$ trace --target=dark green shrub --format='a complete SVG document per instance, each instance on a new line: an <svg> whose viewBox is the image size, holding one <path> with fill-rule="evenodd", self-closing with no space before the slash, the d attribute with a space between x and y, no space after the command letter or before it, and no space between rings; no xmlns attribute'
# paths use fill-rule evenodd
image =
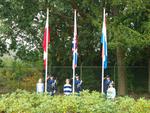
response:
<svg viewBox="0 0 150 113"><path fill-rule="evenodd" d="M147 100L143 98L136 100L132 98L128 97L121 97L115 98L117 99L113 101L111 100L106 100L105 97L98 92L95 92L89 93L89 91L83 91L79 96L75 94L76 95L67 96L59 95L53 96L53 97L46 94L40 94L32 93L22 90L17 90L16 92L9 94L1 95L0 98L0 113L4 112L9 113L13 113L11 112L18 113L149 113L150 111L150 100Z"/></svg>

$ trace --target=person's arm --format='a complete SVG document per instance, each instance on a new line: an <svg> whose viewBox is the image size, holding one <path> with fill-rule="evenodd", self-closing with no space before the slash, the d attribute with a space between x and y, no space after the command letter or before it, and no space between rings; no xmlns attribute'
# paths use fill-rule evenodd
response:
<svg viewBox="0 0 150 113"><path fill-rule="evenodd" d="M117 89L113 88L113 93L112 97L115 98L116 96L116 90Z"/></svg>
<svg viewBox="0 0 150 113"><path fill-rule="evenodd" d="M83 81L81 80L80 80L80 84L81 86Z"/></svg>
<svg viewBox="0 0 150 113"><path fill-rule="evenodd" d="M77 85L77 87L80 87L82 84L82 80L80 80L80 81Z"/></svg>

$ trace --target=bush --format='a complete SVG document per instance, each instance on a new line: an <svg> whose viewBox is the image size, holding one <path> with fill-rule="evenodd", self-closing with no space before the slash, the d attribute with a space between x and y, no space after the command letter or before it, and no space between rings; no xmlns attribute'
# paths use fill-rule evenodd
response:
<svg viewBox="0 0 150 113"><path fill-rule="evenodd" d="M146 100L143 98L136 100L132 98L128 97L119 97L114 101L110 100L106 100L100 93L96 92L89 93L89 91L84 91L79 95L81 96L76 95L66 96L61 95L53 96L53 97L46 94L41 94L31 93L24 90L17 90L16 92L9 94L1 95L0 98L0 112L3 113L3 112L10 113L14 112L15 113L149 113L150 111L150 100Z"/></svg>

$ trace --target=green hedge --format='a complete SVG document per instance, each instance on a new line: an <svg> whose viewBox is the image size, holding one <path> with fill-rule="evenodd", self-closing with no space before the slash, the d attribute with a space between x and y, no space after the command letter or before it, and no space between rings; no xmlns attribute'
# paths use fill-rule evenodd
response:
<svg viewBox="0 0 150 113"><path fill-rule="evenodd" d="M105 99L99 92L95 92L89 93L89 91L83 91L80 95L80 96L75 95L69 96L60 95L54 96L53 97L46 94L39 94L27 92L28 91L17 90L16 92L9 94L5 94L0 96L0 113L150 113L150 100L147 100L143 98L136 100L132 98L128 97L117 97L114 101Z"/></svg>

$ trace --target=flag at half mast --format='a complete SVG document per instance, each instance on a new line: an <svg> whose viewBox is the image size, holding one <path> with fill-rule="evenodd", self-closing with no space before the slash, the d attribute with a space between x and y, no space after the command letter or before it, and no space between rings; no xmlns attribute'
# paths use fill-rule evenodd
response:
<svg viewBox="0 0 150 113"><path fill-rule="evenodd" d="M106 19L105 14L105 10L104 8L103 21L102 34L101 38L102 48L102 66L105 70L107 67L107 43L106 30Z"/></svg>
<svg viewBox="0 0 150 113"><path fill-rule="evenodd" d="M76 9L74 12L74 35L72 43L72 48L73 56L72 67L74 70L77 66L78 55L77 46L77 28L76 15Z"/></svg>

